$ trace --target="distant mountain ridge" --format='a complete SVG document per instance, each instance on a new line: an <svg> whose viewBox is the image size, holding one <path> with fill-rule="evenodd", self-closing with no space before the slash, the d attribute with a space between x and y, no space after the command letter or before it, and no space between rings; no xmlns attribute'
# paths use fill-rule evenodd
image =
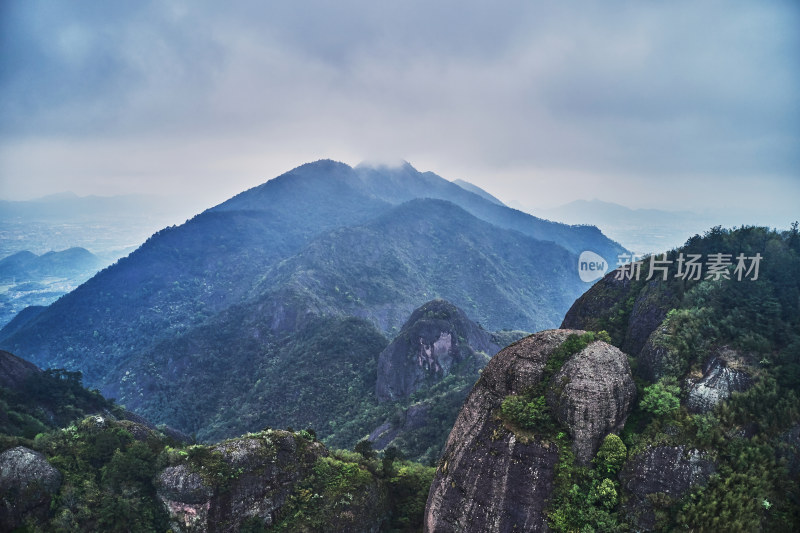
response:
<svg viewBox="0 0 800 533"><path fill-rule="evenodd" d="M103 266L104 262L99 258L84 248L74 247L61 251L51 251L38 256L30 251L21 251L0 260L0 281L7 281L16 279L25 281L48 276L65 277L73 276L88 271L95 271Z"/></svg>
<svg viewBox="0 0 800 533"><path fill-rule="evenodd" d="M39 256L27 250L18 252L0 260L0 297L0 326L5 326L21 311L32 306L43 306L51 303L88 279L108 263L82 247L75 247L60 251L49 251Z"/></svg>
<svg viewBox="0 0 800 533"><path fill-rule="evenodd" d="M585 288L576 275L577 253L587 248L611 260L624 250L595 228L554 223L499 205L429 172L419 172L407 163L399 167L352 167L326 159L301 166L199 214L182 225L157 232L139 248L46 309L0 332L0 345L41 365L82 370L87 382L161 422L169 419L179 403L194 396L204 371L190 364L199 353L213 353L224 369L235 359L259 366L279 354L275 346L302 341L303 332L323 320L364 319L384 335L393 335L414 308L435 297L447 298L488 329L537 329L557 325L569 305ZM186 381L179 394L150 395L150 387L162 387L179 369ZM209 425L208 418L177 421L181 430L196 431ZM230 382L244 391L254 386L244 371Z"/></svg>

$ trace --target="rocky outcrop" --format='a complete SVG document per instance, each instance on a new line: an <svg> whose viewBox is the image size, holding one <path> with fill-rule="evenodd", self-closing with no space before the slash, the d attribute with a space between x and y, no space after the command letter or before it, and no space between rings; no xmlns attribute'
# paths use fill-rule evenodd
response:
<svg viewBox="0 0 800 533"><path fill-rule="evenodd" d="M571 357L552 378L547 398L548 404L558 420L567 427L573 440L572 445L577 461L582 464L588 464L594 456L603 438L610 432L619 432L623 427L636 396L636 389L626 355L614 346L598 340Z"/></svg>
<svg viewBox="0 0 800 533"><path fill-rule="evenodd" d="M800 475L800 424L796 424L780 435L780 443L777 455L780 460L785 460L789 474L794 477Z"/></svg>
<svg viewBox="0 0 800 533"><path fill-rule="evenodd" d="M489 362L458 415L436 472L427 503L425 519L425 532L485 531L548 531L545 512L553 490L555 470L559 457L557 445L543 438L515 434L506 428L497 415L499 407L508 395L521 394L541 381L547 359L570 334L583 332L570 330L548 330L527 337L501 351ZM580 441L579 450L593 449L598 433L622 426L634 393L626 358L618 349L597 341L569 359L550 382L550 395L553 406Z"/></svg>
<svg viewBox="0 0 800 533"><path fill-rule="evenodd" d="M319 443L303 442L301 448L292 432L271 431L258 436L225 441L211 448L210 454L217 456L219 472L210 471L203 465L190 461L166 468L157 477L158 495L168 511L173 529L181 532L238 531L244 522L255 517L267 527L271 525L278 510L283 506L296 483L305 477L318 457L326 452Z"/></svg>
<svg viewBox="0 0 800 533"><path fill-rule="evenodd" d="M147 419L137 414L127 410L121 409L118 417L122 421L128 421L139 426L143 426L147 429L156 432L160 431L161 433L179 443L189 443L193 442L193 438L186 434L169 426L163 425L157 426ZM140 428L138 431L142 435L143 433Z"/></svg>
<svg viewBox="0 0 800 533"><path fill-rule="evenodd" d="M706 454L696 449L688 449L684 446L670 447L663 446L649 448L642 453L628 460L620 474L621 485L626 492L626 496L623 506L627 514L638 530L652 531L656 526L655 509L672 504L688 492L693 486L706 483L709 476L716 471L715 465Z"/></svg>
<svg viewBox="0 0 800 533"><path fill-rule="evenodd" d="M509 531L516 526L520 531L544 531L547 527L544 510L553 487L554 473L558 458L557 447L532 440L521 442L492 415L507 395L522 392L528 387L539 382L548 357L571 333L565 330L549 330L530 336L504 349L489 362L458 415L436 472L427 503L424 528L426 532L446 533L460 531Z"/></svg>
<svg viewBox="0 0 800 533"><path fill-rule="evenodd" d="M655 382L664 377L670 376L675 377L683 375L688 369L686 363L677 352L676 348L670 343L668 327L664 323L652 332L637 358L636 374L649 382Z"/></svg>
<svg viewBox="0 0 800 533"><path fill-rule="evenodd" d="M656 280L652 280L646 284L636 297L629 318L624 340L621 346L624 352L635 357L639 354L652 333L662 322L665 318L667 313L676 302L674 297L664 284Z"/></svg>
<svg viewBox="0 0 800 533"><path fill-rule="evenodd" d="M246 523L270 527L276 522L289 498L313 472L314 465L322 457L327 456L327 450L320 444L286 431L267 430L261 433L223 442L205 450L203 457L184 461L166 468L157 475L157 494L169 514L172 530L182 532L237 532ZM377 531L386 511L386 503L384 493L375 485L374 490L361 491L329 518L329 531Z"/></svg>
<svg viewBox="0 0 800 533"><path fill-rule="evenodd" d="M691 412L700 413L705 413L713 410L716 405L730 398L733 392L743 392L753 385L753 379L745 369L746 367L742 358L737 352L728 348L722 348L708 360L703 368L703 374L701 378L687 378L687 407Z"/></svg>
<svg viewBox="0 0 800 533"><path fill-rule="evenodd" d="M62 479L61 473L48 463L44 455L19 445L0 454L0 531L11 531L20 526L25 518L45 517L49 511L51 498L59 489Z"/></svg>
<svg viewBox="0 0 800 533"><path fill-rule="evenodd" d="M474 371L483 366L487 360L479 352L491 357L500 349L493 341L491 335L469 319L460 309L443 300L433 300L414 311L397 336L379 356L376 386L376 394L380 400L391 400L408 397L427 383L439 381L452 372L457 365L465 365L464 371Z"/></svg>
<svg viewBox="0 0 800 533"><path fill-rule="evenodd" d="M656 278L646 283L623 279L616 279L618 273L613 270L575 301L565 316L561 328L583 329L596 331L608 328L610 323L623 319L620 342L623 352L635 357L639 355L653 331L662 323L668 311L677 304L677 300L665 284ZM647 275L643 271L642 278Z"/></svg>

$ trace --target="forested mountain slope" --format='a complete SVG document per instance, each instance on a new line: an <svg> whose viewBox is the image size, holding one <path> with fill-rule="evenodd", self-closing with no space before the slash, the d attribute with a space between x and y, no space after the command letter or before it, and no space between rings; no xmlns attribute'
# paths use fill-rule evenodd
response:
<svg viewBox="0 0 800 533"><path fill-rule="evenodd" d="M298 400L299 390L266 392L258 388L259 380L292 379L293 356L326 337L310 364L311 372L337 374L336 354L347 353L353 368L367 369L415 308L436 297L446 298L488 329L534 330L556 325L569 305L585 289L576 272L576 251L588 247L614 260L621 248L591 227L573 227L545 221L497 204L430 173L420 173L407 164L399 167L351 167L330 160L304 165L203 212L185 224L160 231L129 256L112 265L41 312L26 313L0 333L0 345L40 365L81 371L87 383L158 422L170 422L182 430L217 437L234 435L253 428L247 415L223 428L213 420L223 407L250 394L276 406ZM298 415L315 410L310 403L289 418L267 418L272 425L316 424L318 420ZM338 341L322 330L352 325L354 329ZM361 395L353 394L341 413L354 409ZM372 386L356 385L355 390L372 390ZM203 401L194 401L201 390L205 395Z"/></svg>

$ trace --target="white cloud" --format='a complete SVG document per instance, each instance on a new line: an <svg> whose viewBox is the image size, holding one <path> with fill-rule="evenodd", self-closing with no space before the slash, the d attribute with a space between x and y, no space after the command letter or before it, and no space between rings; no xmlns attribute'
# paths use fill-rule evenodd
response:
<svg viewBox="0 0 800 533"><path fill-rule="evenodd" d="M653 196L677 203L683 194L670 183L700 183L695 189L716 190L733 178L741 189L702 199L722 205L744 198L787 203L786 196L764 197L764 191L795 190L800 179L800 72L795 55L800 46L798 6L791 3L670 2L659 3L429 2L380 3L319 1L283 3L243 2L235 5L189 2L112 4L12 2L2 17L7 25L0 29L0 196L44 194L61 190L120 192L162 189L199 191L211 203L308 160L330 157L354 164L363 159L404 160L447 177L467 179L499 194L525 199L533 205L577 197L626 198L628 205L646 205Z"/></svg>

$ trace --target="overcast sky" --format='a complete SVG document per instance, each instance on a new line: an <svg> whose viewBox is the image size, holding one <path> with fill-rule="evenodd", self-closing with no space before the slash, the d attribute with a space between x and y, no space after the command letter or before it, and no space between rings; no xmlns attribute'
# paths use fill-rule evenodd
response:
<svg viewBox="0 0 800 533"><path fill-rule="evenodd" d="M0 198L25 199L68 190L84 195L153 192L185 195L186 205L209 206L308 161L327 157L346 162L407 160L418 169L473 182L504 200L549 207L576 199L599 199L636 207L689 209L707 206L800 213L800 1L575 2L391 1L152 2L3 0L0 4Z"/></svg>

